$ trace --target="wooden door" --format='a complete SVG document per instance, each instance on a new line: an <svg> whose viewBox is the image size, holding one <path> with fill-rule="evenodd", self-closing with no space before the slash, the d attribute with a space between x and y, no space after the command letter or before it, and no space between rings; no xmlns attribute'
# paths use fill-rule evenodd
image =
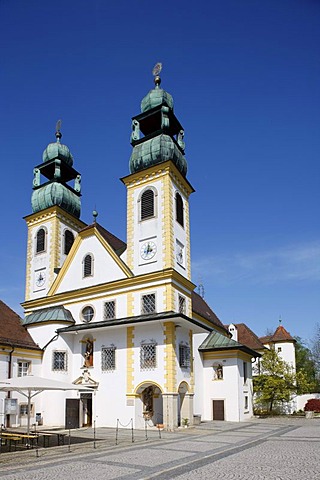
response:
<svg viewBox="0 0 320 480"><path fill-rule="evenodd" d="M224 420L224 400L213 400L213 420Z"/></svg>
<svg viewBox="0 0 320 480"><path fill-rule="evenodd" d="M65 428L68 429L72 429L79 428L80 408L80 399L66 399L66 407L65 424Z"/></svg>

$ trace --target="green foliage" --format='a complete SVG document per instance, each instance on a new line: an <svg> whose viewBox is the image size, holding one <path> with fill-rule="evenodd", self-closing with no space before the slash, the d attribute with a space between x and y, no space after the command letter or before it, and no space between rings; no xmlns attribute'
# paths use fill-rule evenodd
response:
<svg viewBox="0 0 320 480"><path fill-rule="evenodd" d="M318 382L318 386L320 386L320 324L316 325L315 333L312 344L312 355L315 366L316 372L316 378Z"/></svg>
<svg viewBox="0 0 320 480"><path fill-rule="evenodd" d="M296 375L291 366L280 358L274 348L266 351L263 356L260 363L262 373L253 379L253 383L255 396L255 401L256 407L262 408L266 405L268 413L272 413L277 406L289 402L293 394L297 393L298 389L304 390L309 388L309 383L304 373L300 372Z"/></svg>
<svg viewBox="0 0 320 480"><path fill-rule="evenodd" d="M297 387L297 393L300 394L308 393L312 393L319 390L320 385L317 379L316 370L316 366L311 350L304 345L303 340L299 337L295 337L296 341L295 349L296 357Z"/></svg>

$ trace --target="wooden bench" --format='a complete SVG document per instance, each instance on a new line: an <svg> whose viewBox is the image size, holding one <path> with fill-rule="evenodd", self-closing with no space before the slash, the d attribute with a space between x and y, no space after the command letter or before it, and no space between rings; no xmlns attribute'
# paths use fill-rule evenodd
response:
<svg viewBox="0 0 320 480"><path fill-rule="evenodd" d="M44 448L46 445L46 439L48 440L47 445L48 446L49 446L50 438L53 436L57 436L57 440L58 446L63 445L65 444L64 440L66 435L68 434L64 433L49 431L40 430L35 433L41 437L42 435L43 439Z"/></svg>
<svg viewBox="0 0 320 480"><path fill-rule="evenodd" d="M9 443L9 451L11 451L11 448L13 442L15 446L15 451L16 451L16 444L22 440L22 437L17 435L9 434L0 434L1 444L4 439L6 446L8 441Z"/></svg>
<svg viewBox="0 0 320 480"><path fill-rule="evenodd" d="M12 441L15 441L15 446L18 441L25 439L30 440L32 448L34 447L34 441L38 442L38 435L33 433L29 434L29 435L24 433L18 432L14 432L2 431L0 436L4 439L15 439ZM29 446L28 443L27 446Z"/></svg>

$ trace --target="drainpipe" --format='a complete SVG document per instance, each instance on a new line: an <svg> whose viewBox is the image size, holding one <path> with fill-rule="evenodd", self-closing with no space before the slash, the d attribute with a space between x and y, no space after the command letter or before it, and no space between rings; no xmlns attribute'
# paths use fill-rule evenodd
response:
<svg viewBox="0 0 320 480"><path fill-rule="evenodd" d="M15 347L11 345L11 351L9 352L8 369L8 379L12 378L12 355L15 349ZM6 416L6 426L9 427L10 427L10 416L8 413ZM11 398L11 393L10 390L7 394L7 398Z"/></svg>

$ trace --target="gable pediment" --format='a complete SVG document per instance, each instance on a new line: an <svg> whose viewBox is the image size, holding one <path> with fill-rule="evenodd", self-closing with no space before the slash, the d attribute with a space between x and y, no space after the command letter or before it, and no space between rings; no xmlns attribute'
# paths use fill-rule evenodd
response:
<svg viewBox="0 0 320 480"><path fill-rule="evenodd" d="M100 232L94 225L90 229L86 228L84 231L79 233L70 251L66 260L53 283L48 295L58 294L77 289L81 289L132 277L133 274L104 236ZM90 255L92 260L92 269L89 275L84 270L84 260L87 255Z"/></svg>

